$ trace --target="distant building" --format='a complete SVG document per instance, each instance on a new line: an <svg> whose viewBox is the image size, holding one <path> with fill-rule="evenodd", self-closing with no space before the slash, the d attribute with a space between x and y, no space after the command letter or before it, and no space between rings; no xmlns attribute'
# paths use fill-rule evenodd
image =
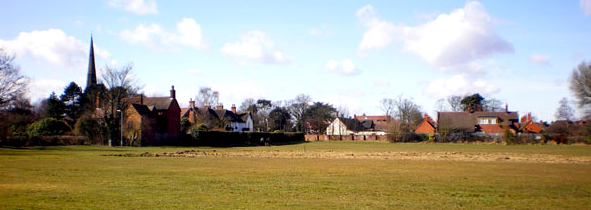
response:
<svg viewBox="0 0 591 210"><path fill-rule="evenodd" d="M327 135L385 135L387 130L387 123L388 117L382 116L354 116L353 118L339 117L335 118L327 127L326 132Z"/></svg>
<svg viewBox="0 0 591 210"><path fill-rule="evenodd" d="M237 112L235 105L232 105L231 110L224 109L223 105L219 104L213 109L209 104L201 108L196 107L194 100L189 100L189 107L183 108L181 114L180 113L181 118L185 118L193 125L204 124L210 129L214 130L229 131L253 131L253 123L252 114L249 112Z"/></svg>
<svg viewBox="0 0 591 210"><path fill-rule="evenodd" d="M136 97L130 98L130 102L128 107L125 111L124 118L123 131L126 139L136 142L142 145L148 145L159 144L179 138L180 132L180 114L181 110L176 99L176 92L172 86L169 97L146 97L142 95Z"/></svg>
<svg viewBox="0 0 591 210"><path fill-rule="evenodd" d="M531 116L531 113L528 113L521 118L520 125L520 129L519 129L521 133L525 133L540 134L545 128L544 123L540 121L538 124L538 122L534 122Z"/></svg>
<svg viewBox="0 0 591 210"><path fill-rule="evenodd" d="M383 115L371 116L366 116L365 114L359 115L361 116L354 115L353 119L354 118L362 122L367 120L371 120L374 125L374 131L383 132L385 136L385 134L388 130L388 123L393 121L392 117Z"/></svg>
<svg viewBox="0 0 591 210"><path fill-rule="evenodd" d="M420 134L426 134L435 133L436 131L436 122L429 116L425 113L424 116L423 120L420 125L416 128L414 132Z"/></svg>
<svg viewBox="0 0 591 210"><path fill-rule="evenodd" d="M462 132L473 133L502 134L507 128L513 133L517 133L519 130L519 120L517 112L510 112L506 110L505 112L489 112L485 111L467 112L438 112L437 122L437 126L436 128L437 132Z"/></svg>

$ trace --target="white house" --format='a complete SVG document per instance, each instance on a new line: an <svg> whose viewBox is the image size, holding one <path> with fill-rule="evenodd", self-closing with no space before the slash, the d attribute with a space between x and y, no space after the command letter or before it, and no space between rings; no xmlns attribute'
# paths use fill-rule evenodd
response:
<svg viewBox="0 0 591 210"><path fill-rule="evenodd" d="M338 117L329 124L326 130L326 135L384 135L382 131L375 132L375 125L372 120L368 120L360 121L354 118L348 118Z"/></svg>

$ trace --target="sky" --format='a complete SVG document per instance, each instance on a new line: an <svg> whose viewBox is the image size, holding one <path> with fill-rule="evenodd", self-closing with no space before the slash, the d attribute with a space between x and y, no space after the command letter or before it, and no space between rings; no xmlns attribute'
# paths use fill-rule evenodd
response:
<svg viewBox="0 0 591 210"><path fill-rule="evenodd" d="M181 107L186 107L190 98L194 98L201 87L209 87L220 92L220 100L225 106L238 105L246 98L263 98L275 101L291 100L300 94L309 95L314 101L327 102L336 107L346 107L350 114L381 115L380 100L386 98L409 97L431 116L436 115L436 101L447 96L479 93L486 98L496 98L507 104L510 111L518 111L520 115L530 112L539 120L552 121L560 100L564 97L574 100L568 88L569 75L578 64L591 59L591 0L554 1L550 0L514 1L343 1L317 0L291 1L173 1L139 0L41 1L22 0L18 1L0 1L0 47L16 55L15 62L20 65L22 73L31 79L29 96L34 103L48 97L51 92L62 93L65 86L72 81L85 87L90 39L92 33L99 77L106 66L118 68L131 64L143 92L149 96L166 96L174 84Z"/></svg>

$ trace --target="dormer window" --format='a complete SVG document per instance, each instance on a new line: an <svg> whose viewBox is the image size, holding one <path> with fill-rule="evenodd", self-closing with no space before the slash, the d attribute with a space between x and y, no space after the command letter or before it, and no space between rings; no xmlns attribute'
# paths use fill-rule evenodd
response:
<svg viewBox="0 0 591 210"><path fill-rule="evenodd" d="M478 119L478 124L497 124L498 122L497 118L489 117L483 117Z"/></svg>

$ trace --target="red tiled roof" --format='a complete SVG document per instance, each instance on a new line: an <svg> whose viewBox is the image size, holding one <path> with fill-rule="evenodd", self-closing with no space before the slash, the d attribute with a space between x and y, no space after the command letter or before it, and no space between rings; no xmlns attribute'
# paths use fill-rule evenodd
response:
<svg viewBox="0 0 591 210"><path fill-rule="evenodd" d="M369 120L373 120L374 124L387 124L387 121L389 117L391 121L392 119L393 118L386 116L366 116L362 115L360 116L355 116L356 119L360 121Z"/></svg>
<svg viewBox="0 0 591 210"><path fill-rule="evenodd" d="M486 133L504 133L504 129L498 124L480 124L479 127L481 132Z"/></svg>

